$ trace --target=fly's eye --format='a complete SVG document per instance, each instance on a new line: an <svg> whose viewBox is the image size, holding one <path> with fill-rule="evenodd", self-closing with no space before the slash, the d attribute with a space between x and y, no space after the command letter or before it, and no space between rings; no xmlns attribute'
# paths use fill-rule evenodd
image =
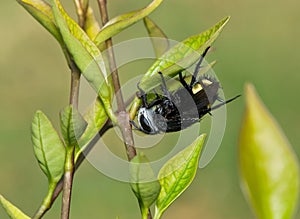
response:
<svg viewBox="0 0 300 219"><path fill-rule="evenodd" d="M144 130L149 133L153 132L152 131L152 130L147 119L146 119L144 115L141 115L139 120L141 121L139 121L142 128Z"/></svg>

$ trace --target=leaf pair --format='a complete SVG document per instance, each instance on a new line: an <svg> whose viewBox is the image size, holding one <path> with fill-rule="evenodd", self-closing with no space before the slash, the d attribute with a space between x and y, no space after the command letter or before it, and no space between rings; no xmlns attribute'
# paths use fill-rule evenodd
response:
<svg viewBox="0 0 300 219"><path fill-rule="evenodd" d="M166 162L159 172L158 176L158 180L155 180L154 174L148 161L144 155L137 155L131 162L131 187L139 201L143 217L143 218L147 218L148 211L151 205L156 201L155 207L156 207L154 218L157 219L161 218L163 213L176 199L190 185L194 178L198 167L199 159L206 135L203 134L196 139L192 144L177 154L172 158Z"/></svg>

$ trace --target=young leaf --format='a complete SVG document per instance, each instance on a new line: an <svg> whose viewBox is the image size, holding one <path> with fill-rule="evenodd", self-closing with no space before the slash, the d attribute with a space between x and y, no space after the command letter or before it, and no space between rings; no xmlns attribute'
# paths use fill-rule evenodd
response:
<svg viewBox="0 0 300 219"><path fill-rule="evenodd" d="M99 45L106 40L117 34L128 27L147 16L153 11L161 4L163 0L153 0L148 6L142 9L134 11L121 15L118 16L110 20L101 30L96 37L94 41L96 45Z"/></svg>
<svg viewBox="0 0 300 219"><path fill-rule="evenodd" d="M156 178L155 179L154 173L150 165L148 160L145 155L141 154L139 154L133 158L130 162L131 187L133 191L139 202L140 207L143 217L143 218L147 218L148 212L148 210L152 204L157 198L160 191L160 185Z"/></svg>
<svg viewBox="0 0 300 219"><path fill-rule="evenodd" d="M154 219L159 219L163 213L174 200L190 185L196 174L198 166L200 154L205 140L206 135L202 134L189 146L180 152L168 161L161 169L158 176L161 187L161 190L156 202L156 210L155 214Z"/></svg>
<svg viewBox="0 0 300 219"><path fill-rule="evenodd" d="M144 20L144 24L147 30L150 37L151 37L151 41L157 58L159 57L169 49L169 41L167 37L164 33L149 17L145 17Z"/></svg>
<svg viewBox="0 0 300 219"><path fill-rule="evenodd" d="M84 118L88 125L85 130L83 134L79 140L79 146L81 147L76 148L75 157L75 161L76 161L79 155L85 148L92 139L99 131L105 123L107 119L107 116L100 100L97 98L93 104L89 107L87 111L84 115Z"/></svg>
<svg viewBox="0 0 300 219"><path fill-rule="evenodd" d="M61 130L66 146L73 146L77 145L77 142L84 132L87 126L87 123L77 110L75 109L71 106L68 106L62 110L60 114L60 120Z"/></svg>
<svg viewBox="0 0 300 219"><path fill-rule="evenodd" d="M19 4L21 4L37 21L41 24L58 40L61 45L63 45L63 42L62 37L58 28L56 25L53 15L51 7L48 3L43 0L17 0Z"/></svg>
<svg viewBox="0 0 300 219"><path fill-rule="evenodd" d="M58 0L52 0L53 10L54 17L59 28L65 43L73 58L76 64L82 73L89 83L97 93L101 99L105 108L107 114L108 114L112 121L116 123L117 121L111 106L111 93L109 88L106 82L107 75L104 62L101 54L97 46L93 43L89 37L69 15L67 14Z"/></svg>
<svg viewBox="0 0 300 219"><path fill-rule="evenodd" d="M174 46L169 50L154 63L145 74L140 83L140 86L146 90L152 88L157 85L157 81L153 80L153 76L157 76L159 71L163 72L163 74L172 77L177 76L178 72L189 67L198 60L203 51L215 41L231 17L226 17L219 22L211 28L197 35L192 36Z"/></svg>
<svg viewBox="0 0 300 219"><path fill-rule="evenodd" d="M90 7L88 7L86 15L86 19L84 27L84 29L91 40L94 40L100 30L100 28L99 24L96 19L94 15L93 9Z"/></svg>
<svg viewBox="0 0 300 219"><path fill-rule="evenodd" d="M26 215L19 209L7 200L1 195L0 196L0 202L4 209L11 219L29 219L31 218Z"/></svg>
<svg viewBox="0 0 300 219"><path fill-rule="evenodd" d="M287 139L279 126L257 95L252 85L247 85L245 90L246 94L246 107L240 133L239 146L239 154L240 174L243 191L253 208L258 218L263 219L291 219L297 205L299 190L299 168L295 153L293 151Z"/></svg>
<svg viewBox="0 0 300 219"><path fill-rule="evenodd" d="M63 174L63 170L65 157L65 149L63 144L56 131L53 127L51 123L45 115L41 111L37 111L34 116L32 124L32 143L33 141L35 155L43 172L45 173L48 178L49 183L53 183L58 182Z"/></svg>

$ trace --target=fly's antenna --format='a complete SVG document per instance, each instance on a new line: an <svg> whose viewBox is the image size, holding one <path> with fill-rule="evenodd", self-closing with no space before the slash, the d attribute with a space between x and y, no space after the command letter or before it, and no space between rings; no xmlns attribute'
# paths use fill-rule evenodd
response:
<svg viewBox="0 0 300 219"><path fill-rule="evenodd" d="M242 95L238 95L234 97L219 104L210 108L210 111L220 108L220 107L229 103L241 96Z"/></svg>
<svg viewBox="0 0 300 219"><path fill-rule="evenodd" d="M200 57L200 58L197 64L196 65L192 78L190 84L190 86L194 86L193 85L196 81L197 75L201 67L202 61L203 63L204 57L205 57L207 53L210 48L210 46L208 46L204 51Z"/></svg>

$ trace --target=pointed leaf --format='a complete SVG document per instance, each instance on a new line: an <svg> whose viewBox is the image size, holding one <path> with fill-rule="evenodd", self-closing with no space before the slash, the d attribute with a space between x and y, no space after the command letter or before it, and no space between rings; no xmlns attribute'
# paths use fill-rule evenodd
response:
<svg viewBox="0 0 300 219"><path fill-rule="evenodd" d="M94 15L93 9L90 7L88 7L86 17L85 26L84 24L84 29L91 40L94 40L100 30L100 28L99 24L96 19Z"/></svg>
<svg viewBox="0 0 300 219"><path fill-rule="evenodd" d="M79 140L79 146L81 147L76 148L75 157L75 161L76 161L81 152L85 149L88 144L99 131L103 126L107 120L107 116L106 114L103 106L98 97L93 104L89 107L87 111L84 115L84 118L88 125L85 130L85 131Z"/></svg>
<svg viewBox="0 0 300 219"><path fill-rule="evenodd" d="M297 204L299 189L299 166L294 152L287 139L279 126L257 95L252 85L246 85L246 108L240 134L239 147L239 160L242 185L245 195L253 208L258 218L263 219L290 219L295 211Z"/></svg>
<svg viewBox="0 0 300 219"><path fill-rule="evenodd" d="M49 183L58 182L63 174L63 170L65 157L65 149L63 144L56 131L53 127L51 123L45 115L41 111L37 111L33 119L32 126L32 143L33 141L35 155L38 161L41 168L48 178Z"/></svg>
<svg viewBox="0 0 300 219"><path fill-rule="evenodd" d="M0 202L3 207L11 219L29 219L31 218L26 215L19 209L7 200L1 195L0 196Z"/></svg>
<svg viewBox="0 0 300 219"><path fill-rule="evenodd" d="M197 61L206 48L212 44L217 38L229 20L230 17L226 17L219 22L211 28L197 35L192 36L181 42L177 44L169 50L153 64L143 77L139 85L146 90L150 88L150 89L157 85L157 81L153 80L153 76L157 75L160 70L163 74L168 76L173 77L177 75L179 71L187 68Z"/></svg>
<svg viewBox="0 0 300 219"><path fill-rule="evenodd" d="M53 7L52 7L54 16L57 24L63 37L64 41L74 60L81 72L90 84L100 97L102 101L107 113L113 122L117 122L116 118L113 112L111 105L111 95L110 90L106 82L107 74L104 63L103 58L97 46L93 43L89 37L69 15L67 14L58 0L52 0Z"/></svg>
<svg viewBox="0 0 300 219"><path fill-rule="evenodd" d="M62 46L63 42L62 37L58 28L56 25L54 17L52 11L51 7L46 1L40 0L17 0L19 4L21 4L31 15L49 31L60 43Z"/></svg>
<svg viewBox="0 0 300 219"><path fill-rule="evenodd" d="M118 16L110 20L101 30L98 34L94 41L96 45L100 45L101 43L115 35L133 24L147 16L153 11L161 4L163 0L153 0L148 6L142 9L134 11L121 15Z"/></svg>
<svg viewBox="0 0 300 219"><path fill-rule="evenodd" d="M161 189L160 193L156 202L156 210L154 218L159 219L162 214L175 199L190 185L196 174L198 166L200 154L205 140L206 135L202 134L189 146L180 152L168 161L160 170L158 178L161 185Z"/></svg>
<svg viewBox="0 0 300 219"><path fill-rule="evenodd" d="M154 173L148 160L144 154L139 154L133 158L130 163L130 168L131 184L130 184L133 191L139 202L139 203L143 217L143 218L147 218L148 210L152 204L157 198L160 191L160 185L157 179L155 178Z"/></svg>
<svg viewBox="0 0 300 219"><path fill-rule="evenodd" d="M164 54L169 48L169 41L167 37L164 33L149 17L145 17L144 20L144 24L147 30L149 35L151 38L152 44L157 58Z"/></svg>
<svg viewBox="0 0 300 219"><path fill-rule="evenodd" d="M68 106L62 110L60 114L60 120L61 130L66 146L73 146L77 145L77 142L84 132L87 126L87 123L77 110L75 109L71 106Z"/></svg>

